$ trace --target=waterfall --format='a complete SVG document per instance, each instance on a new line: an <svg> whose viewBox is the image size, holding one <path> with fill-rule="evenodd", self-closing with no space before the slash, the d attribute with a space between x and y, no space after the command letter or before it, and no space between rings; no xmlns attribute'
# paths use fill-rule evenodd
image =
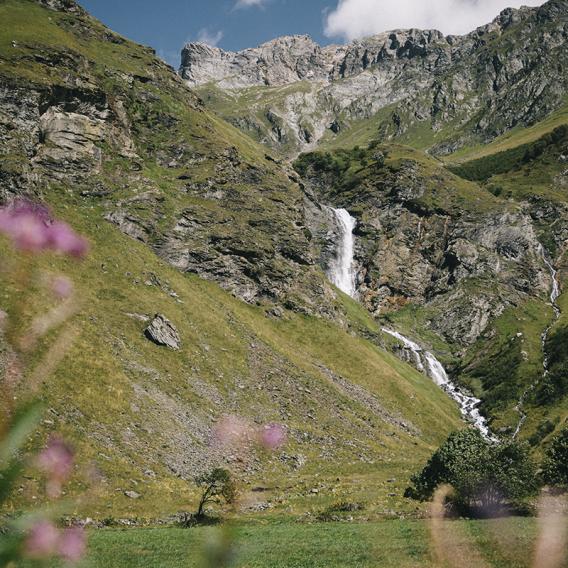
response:
<svg viewBox="0 0 568 568"><path fill-rule="evenodd" d="M332 283L345 293L352 297L356 296L356 276L354 268L354 242L353 231L356 225L356 220L351 216L347 210L330 208L335 218L337 227L339 231L340 240L337 247L336 255L329 268L328 272L328 276Z"/></svg>
<svg viewBox="0 0 568 568"><path fill-rule="evenodd" d="M450 380L443 366L437 358L430 352L425 350L417 344L396 331L383 328L382 331L394 337L402 343L410 352L418 370L426 374L453 399L457 402L460 408L462 415L478 429L487 439L494 440L486 421L479 411L480 400L463 392L454 384Z"/></svg>
<svg viewBox="0 0 568 568"><path fill-rule="evenodd" d="M395 331L383 329L383 331L401 341L412 354L416 368L427 375L452 398L457 402L463 415L479 429L486 438L494 440L487 425L486 419L480 413L478 407L481 401L475 397L465 394L455 385L450 380L443 366L432 353L424 350L417 344ZM335 219L339 234L339 238L334 259L330 264L327 274L332 283L345 293L352 297L356 297L356 273L354 265L354 239L353 232L356 226L356 220L344 209L336 209L329 207Z"/></svg>
<svg viewBox="0 0 568 568"><path fill-rule="evenodd" d="M561 293L557 272L552 263L549 259L546 251L542 245L539 245L538 250L550 274L552 282L549 296L554 312L554 320L545 330L541 336L541 341L543 356L543 377L547 377L549 370L549 360L546 351L546 343L551 330L555 322L560 318L561 312L559 307L557 301ZM539 379L529 386L522 394L515 408L520 417L512 437L516 439L522 428L527 418L527 414L524 410L524 404L527 397L539 384Z"/></svg>

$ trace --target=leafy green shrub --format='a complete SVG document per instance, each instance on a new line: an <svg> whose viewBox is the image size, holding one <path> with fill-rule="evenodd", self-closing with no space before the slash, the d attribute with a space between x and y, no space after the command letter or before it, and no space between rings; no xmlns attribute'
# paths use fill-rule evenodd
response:
<svg viewBox="0 0 568 568"><path fill-rule="evenodd" d="M543 480L548 484L566 487L568 484L568 427L565 427L554 439L551 444L546 453L545 460L543 464Z"/></svg>
<svg viewBox="0 0 568 568"><path fill-rule="evenodd" d="M503 187L501 186L496 185L492 185L488 187L489 192L493 194L494 196L499 197L503 192Z"/></svg>
<svg viewBox="0 0 568 568"><path fill-rule="evenodd" d="M557 417L554 421L546 420L539 425L535 433L529 438L529 442L532 447L536 446L547 436L554 431L559 420Z"/></svg>
<svg viewBox="0 0 568 568"><path fill-rule="evenodd" d="M429 500L439 486L449 484L455 489L454 502L461 511L487 514L500 510L506 506L515 505L535 493L538 488L537 482L536 467L529 455L527 446L512 442L496 444L488 441L476 429L468 429L452 433L444 443L432 456L422 471L411 478L412 486L406 490L405 496L421 500Z"/></svg>

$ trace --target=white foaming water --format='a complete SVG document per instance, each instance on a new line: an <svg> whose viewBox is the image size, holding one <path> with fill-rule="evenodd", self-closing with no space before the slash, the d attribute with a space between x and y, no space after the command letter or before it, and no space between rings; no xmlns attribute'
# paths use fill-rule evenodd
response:
<svg viewBox="0 0 568 568"><path fill-rule="evenodd" d="M558 274L556 270L550 261L544 249L541 244L540 250L543 260L549 271L552 279L552 283L550 295L550 300L553 306L557 309L556 303L561 293L558 278Z"/></svg>
<svg viewBox="0 0 568 568"><path fill-rule="evenodd" d="M347 210L330 208L335 217L340 236L336 256L330 267L328 275L333 284L345 293L352 297L355 297L356 291L356 277L354 267L354 242L353 231L356 225L356 220L351 216Z"/></svg>
<svg viewBox="0 0 568 568"><path fill-rule="evenodd" d="M481 401L478 399L461 391L458 387L451 382L443 366L431 352L426 351L417 344L404 336L398 332L383 328L384 332L399 340L410 351L418 369L426 374L453 399L457 402L464 417L469 421L488 439L495 440L489 429L486 419L482 416L478 408Z"/></svg>

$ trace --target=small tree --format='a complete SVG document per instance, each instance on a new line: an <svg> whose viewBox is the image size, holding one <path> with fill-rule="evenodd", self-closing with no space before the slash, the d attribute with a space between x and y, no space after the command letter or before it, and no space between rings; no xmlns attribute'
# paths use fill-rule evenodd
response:
<svg viewBox="0 0 568 568"><path fill-rule="evenodd" d="M406 496L422 500L429 500L438 486L448 484L454 487L456 504L469 510L479 509L485 512L498 509L507 503L517 502L535 493L537 489L536 467L529 455L527 446L515 443L494 444L486 440L478 430L469 429L452 433L446 441L432 456L422 471L411 478L412 486L407 489Z"/></svg>
<svg viewBox="0 0 568 568"><path fill-rule="evenodd" d="M568 427L565 427L553 440L547 451L543 467L543 478L546 483L553 485L568 486Z"/></svg>
<svg viewBox="0 0 568 568"><path fill-rule="evenodd" d="M229 504L235 501L236 493L236 486L230 472L223 468L217 468L196 478L195 483L200 487L204 489L200 499L196 517L200 519L204 517L205 508L208 503L220 503L224 501Z"/></svg>

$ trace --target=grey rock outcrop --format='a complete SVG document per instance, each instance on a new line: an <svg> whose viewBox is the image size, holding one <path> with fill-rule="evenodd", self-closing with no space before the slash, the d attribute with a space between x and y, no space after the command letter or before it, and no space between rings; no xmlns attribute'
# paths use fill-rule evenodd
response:
<svg viewBox="0 0 568 568"><path fill-rule="evenodd" d="M428 315L426 326L459 350L472 345L507 308L519 305L531 297L546 300L551 286L549 271L542 258L542 250L533 215L556 215L559 238L568 219L568 214L560 206L545 208L542 204L511 209L507 203L494 198L472 184L468 187L470 202L456 200L456 184L460 182L441 168L437 171L423 170L415 161L407 160L394 168L383 166L346 192L335 188L332 180L320 171L309 170L304 174L310 198L306 203L307 224L313 236L313 254L325 271L336 252L337 233L328 208L316 205L322 202L349 209L357 216L355 260L359 301L377 316L396 312L408 305L420 306ZM433 191L440 195L439 201L432 202ZM432 175L436 181L435 188L431 186Z"/></svg>
<svg viewBox="0 0 568 568"><path fill-rule="evenodd" d="M145 336L158 345L165 346L174 350L179 350L181 345L181 340L178 332L175 326L164 316L160 314L156 314L156 315L150 324L145 330Z"/></svg>
<svg viewBox="0 0 568 568"><path fill-rule="evenodd" d="M304 80L319 81L326 81L335 63L335 49L322 48L308 36L285 36L265 43L258 47L244 50L236 53L227 51L201 43L187 43L183 49L180 75L191 86L197 86L209 82L216 82L222 88L237 88L257 86L281 86Z"/></svg>

